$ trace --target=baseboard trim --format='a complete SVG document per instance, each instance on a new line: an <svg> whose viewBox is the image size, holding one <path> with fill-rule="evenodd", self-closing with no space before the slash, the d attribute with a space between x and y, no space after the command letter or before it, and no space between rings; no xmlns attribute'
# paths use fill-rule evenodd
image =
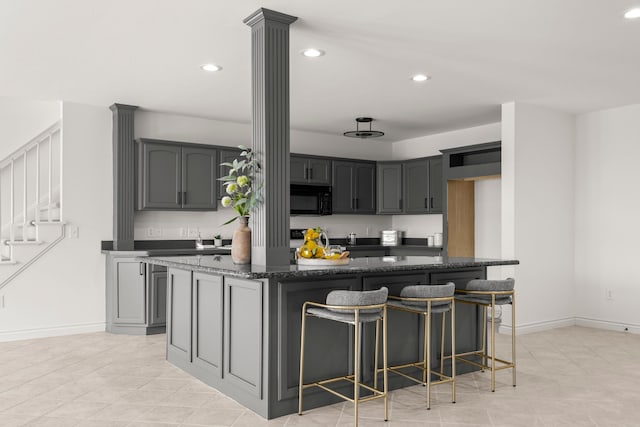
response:
<svg viewBox="0 0 640 427"><path fill-rule="evenodd" d="M592 328L608 330L622 332L629 332L635 334L640 334L640 325L634 324L628 324L597 319L588 318L582 317L576 317L576 326L588 327Z"/></svg>
<svg viewBox="0 0 640 427"><path fill-rule="evenodd" d="M64 325L53 327L36 328L32 329L26 329L15 331L0 331L0 342L4 342L40 338L88 333L105 331L105 322L96 322L94 323L88 323Z"/></svg>
<svg viewBox="0 0 640 427"><path fill-rule="evenodd" d="M526 324L517 324L516 335L521 335L570 326L576 326L576 317L569 317L567 318L538 322L534 322ZM511 334L512 329L510 325L500 325L498 332L502 334Z"/></svg>

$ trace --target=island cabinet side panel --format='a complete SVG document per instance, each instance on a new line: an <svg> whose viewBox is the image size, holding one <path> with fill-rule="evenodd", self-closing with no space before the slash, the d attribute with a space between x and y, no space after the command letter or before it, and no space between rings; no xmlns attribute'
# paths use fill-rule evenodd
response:
<svg viewBox="0 0 640 427"><path fill-rule="evenodd" d="M390 366L414 362L422 358L423 348L423 320L421 316L397 310L387 309L388 361ZM407 285L428 284L428 274L424 271L403 273L398 272L368 276L363 277L363 291L375 290L384 286L388 288L389 295L400 295L401 290ZM363 351L363 374L366 380L373 379L374 363L374 351ZM363 337L363 346L367 349L374 349L375 335L375 324L366 325ZM409 381L398 375L392 375L389 380L392 388L409 385ZM432 332L437 333L438 329L432 323ZM380 358L380 368L382 368L382 358Z"/></svg>
<svg viewBox="0 0 640 427"><path fill-rule="evenodd" d="M456 353L461 353L480 349L482 344L481 340L482 336L482 308L474 304L456 303ZM473 279L486 279L486 268L474 268L443 272L431 272L429 281L433 284L445 284L449 282L455 283L457 287L464 284ZM457 363L458 373L462 373L476 369L467 364L463 364ZM451 350L449 340L445 340L445 354L450 354ZM448 337L450 333L450 327L449 316L447 320L445 335ZM440 351L440 345L436 351Z"/></svg>
<svg viewBox="0 0 640 427"><path fill-rule="evenodd" d="M283 280L270 283L271 330L269 360L270 378L269 387L270 398L269 418L297 412L298 400L300 345L302 310L304 302L309 301L324 303L328 293L334 290L361 290L361 278L357 276L341 276L323 278ZM345 324L318 318L308 317L306 327L304 374L305 383L327 378L347 375L353 371L353 328ZM332 394L313 388L305 391L304 410L341 401ZM342 391L347 392L353 388L347 384Z"/></svg>
<svg viewBox="0 0 640 427"><path fill-rule="evenodd" d="M195 272L193 276L193 283L192 354L192 363L201 370L204 381L211 383L223 377L223 336L224 314L224 289L222 276L206 274Z"/></svg>
<svg viewBox="0 0 640 427"><path fill-rule="evenodd" d="M187 363L191 363L192 359L192 323L191 319L192 303L192 271L169 268L167 276L167 298L169 305L167 312L167 356L168 360L174 363L177 361Z"/></svg>
<svg viewBox="0 0 640 427"><path fill-rule="evenodd" d="M225 305L224 332L224 374L225 380L254 397L262 400L263 320L263 283L259 281L247 280L226 276L224 280Z"/></svg>

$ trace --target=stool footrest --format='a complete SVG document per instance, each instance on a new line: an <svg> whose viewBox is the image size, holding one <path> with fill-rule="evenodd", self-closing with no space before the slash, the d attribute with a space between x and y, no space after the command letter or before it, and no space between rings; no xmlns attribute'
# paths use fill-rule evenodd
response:
<svg viewBox="0 0 640 427"><path fill-rule="evenodd" d="M344 394L330 388L324 385L340 381L346 381L355 384L354 375L349 375L351 376L338 377L307 384L303 384L301 388L305 389L313 387L317 387L337 396L354 404L354 399ZM378 390L360 382L359 386L368 390L375 394L365 397L359 397L358 402L365 402L367 401L385 397L384 391Z"/></svg>
<svg viewBox="0 0 640 427"><path fill-rule="evenodd" d="M432 385L447 383L454 381L453 377L444 374L434 370L428 370L423 367L423 362L419 362L409 363L401 365L392 366L387 368L388 370L396 374L400 375L417 383L422 385L426 385L427 383L404 372L400 371L400 369L410 368L414 368L424 372L429 371L430 374L437 375L441 380L431 381ZM378 369L376 373L377 374L383 371L382 369Z"/></svg>

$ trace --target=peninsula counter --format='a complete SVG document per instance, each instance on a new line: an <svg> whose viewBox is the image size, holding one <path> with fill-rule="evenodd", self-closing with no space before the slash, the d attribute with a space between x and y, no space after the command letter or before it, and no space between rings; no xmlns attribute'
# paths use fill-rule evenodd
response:
<svg viewBox="0 0 640 427"><path fill-rule="evenodd" d="M390 294L399 294L402 287L412 284L442 284L450 281L462 283L472 279L486 278L486 267L518 264L517 260L408 256L404 257L354 258L347 266L325 267L235 265L227 255L144 257L141 261L167 267L167 360L268 419L297 412L301 310L304 301L323 302L329 292L336 289L370 290L388 286ZM351 370L352 330L347 325L310 318L308 324L308 336L305 367L305 378L309 380L344 375ZM388 319L389 364L398 364L420 359L422 348L421 317L393 310ZM481 312L474 306L460 304L456 311L457 352L476 349L481 339ZM362 367L365 380L371 380L373 368L373 329L365 326L363 333ZM337 398L326 392L310 391L305 396L305 409L337 402ZM432 324L432 354L440 353L440 316L436 316ZM415 384L390 374L390 387L395 388ZM464 373L467 365L458 365L457 373ZM439 366L439 359L432 364Z"/></svg>

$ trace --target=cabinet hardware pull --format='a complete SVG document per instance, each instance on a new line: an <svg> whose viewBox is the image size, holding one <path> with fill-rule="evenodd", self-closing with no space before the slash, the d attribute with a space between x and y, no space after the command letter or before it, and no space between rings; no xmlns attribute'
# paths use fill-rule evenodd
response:
<svg viewBox="0 0 640 427"><path fill-rule="evenodd" d="M428 204L428 198L425 197L424 200L424 208L428 208L429 207Z"/></svg>
<svg viewBox="0 0 640 427"><path fill-rule="evenodd" d="M430 208L432 209L434 208L433 197L430 197Z"/></svg>
<svg viewBox="0 0 640 427"><path fill-rule="evenodd" d="M178 198L177 204L180 205L182 204L182 200L181 193L179 190L177 193L177 200Z"/></svg>
<svg viewBox="0 0 640 427"><path fill-rule="evenodd" d="M355 198L355 209L358 209L359 207L359 198Z"/></svg>
<svg viewBox="0 0 640 427"><path fill-rule="evenodd" d="M187 203L187 192L185 191L183 192L182 193L182 204L186 205Z"/></svg>
<svg viewBox="0 0 640 427"><path fill-rule="evenodd" d="M402 209L403 200L401 199L399 199L399 209Z"/></svg>
<svg viewBox="0 0 640 427"><path fill-rule="evenodd" d="M144 264L143 262L139 262L139 275L144 275Z"/></svg>

